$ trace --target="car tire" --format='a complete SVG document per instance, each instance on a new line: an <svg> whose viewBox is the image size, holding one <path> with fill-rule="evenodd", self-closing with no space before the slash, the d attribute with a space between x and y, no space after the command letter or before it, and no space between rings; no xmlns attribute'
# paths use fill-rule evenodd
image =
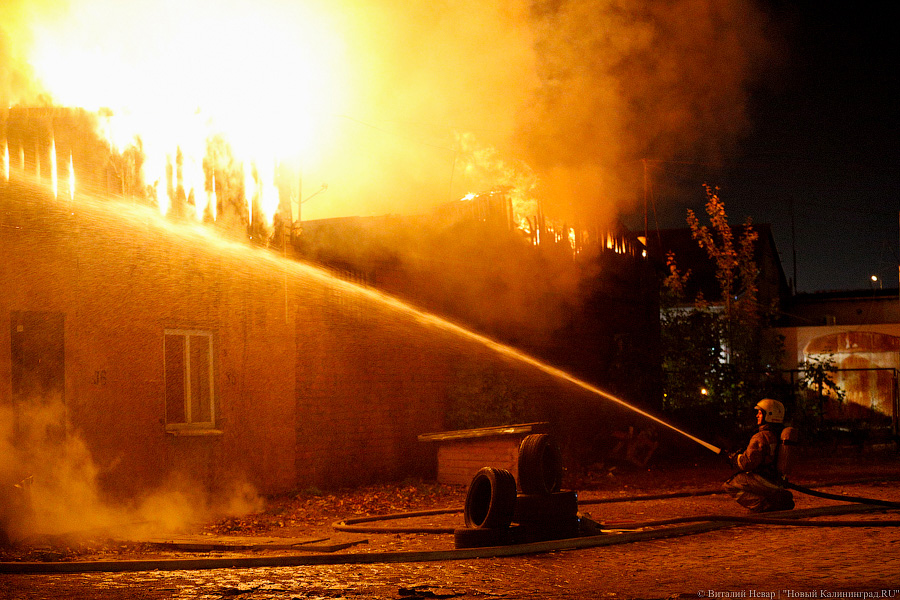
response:
<svg viewBox="0 0 900 600"><path fill-rule="evenodd" d="M479 528L490 529L507 528L512 521L516 499L516 484L513 475L507 470L490 467L484 467L477 472L470 483L465 500L464 515L465 524L469 528Z"/></svg>
<svg viewBox="0 0 900 600"><path fill-rule="evenodd" d="M489 547L510 545L515 543L515 535L516 527L508 528L491 529L481 528L461 528L454 530L454 544L457 549Z"/></svg>
<svg viewBox="0 0 900 600"><path fill-rule="evenodd" d="M549 434L532 434L525 437L519 446L518 461L518 478L519 488L523 494L550 494L560 491L562 480L562 462L560 449Z"/></svg>

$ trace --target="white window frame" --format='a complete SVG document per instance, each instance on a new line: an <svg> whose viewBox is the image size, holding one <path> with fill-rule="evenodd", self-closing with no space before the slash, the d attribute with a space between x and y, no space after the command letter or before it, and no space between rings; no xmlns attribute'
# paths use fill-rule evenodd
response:
<svg viewBox="0 0 900 600"><path fill-rule="evenodd" d="M165 421L166 431L175 432L190 430L214 430L216 420L216 397L215 390L214 337L213 332L206 330L178 329L165 329L163 339L163 359L164 379L167 373L166 358L166 340L171 336L178 336L183 338L183 348L184 372L183 376L184 386L183 396L185 421L181 423L168 423L168 413L166 408ZM191 339L195 337L203 337L207 339L208 353L207 362L209 366L208 373L209 409L210 421L192 421L191 377L192 371L190 363L191 354L190 349ZM165 400L167 408L170 400L166 396Z"/></svg>

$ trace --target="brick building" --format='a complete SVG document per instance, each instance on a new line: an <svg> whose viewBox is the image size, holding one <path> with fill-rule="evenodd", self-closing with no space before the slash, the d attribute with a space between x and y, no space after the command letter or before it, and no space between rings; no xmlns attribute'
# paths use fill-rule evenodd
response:
<svg viewBox="0 0 900 600"><path fill-rule="evenodd" d="M155 486L177 473L211 489L240 478L263 492L279 492L312 485L326 486L433 473L432 450L415 439L420 432L441 430L448 365L454 364L454 341L436 327L420 324L417 315L366 290L332 277L318 269L242 243L233 243L198 225L171 222L149 208L106 201L56 201L43 188L12 182L0 184L0 313L8 324L0 329L0 407L13 421L2 431L22 440L23 416L42 408L61 407L58 425L87 444L105 488L127 496ZM4 460L5 478L16 475Z"/></svg>
<svg viewBox="0 0 900 600"><path fill-rule="evenodd" d="M122 497L137 495L177 476L213 491L240 480L267 494L312 486L327 487L435 474L435 447L417 440L419 434L461 427L447 416L460 395L487 405L497 389L528 409L529 417L547 421L572 454L592 454L594 442L619 424L609 403L491 349L433 315L441 315L526 352L646 408L659 400L657 278L635 242L624 232L578 239L575 246L533 219L530 237L521 235L503 193L445 207L426 218L349 219L277 226L260 235L246 210L227 219L225 177L206 177L218 183L219 219L203 226L189 219L185 210L172 210L166 219L153 207L140 173L140 152L116 154L92 135L99 117L74 109L11 109L0 114L12 180L0 179L0 318L10 326L0 327L0 435L1 450L29 455L28 445L61 433L84 443L104 489ZM26 465L7 460L0 463L0 485L28 474ZM480 379L492 381L494 389L459 390ZM30 438L27 424L36 413L43 428ZM73 198L69 177L87 194ZM167 187L179 180L174 163Z"/></svg>

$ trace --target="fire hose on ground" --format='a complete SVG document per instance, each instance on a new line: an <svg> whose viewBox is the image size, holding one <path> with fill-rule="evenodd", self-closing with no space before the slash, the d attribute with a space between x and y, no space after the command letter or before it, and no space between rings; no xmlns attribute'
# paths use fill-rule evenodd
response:
<svg viewBox="0 0 900 600"><path fill-rule="evenodd" d="M861 497L831 494L818 491L785 481L782 485L786 488L794 490L804 494L826 499L853 502L855 503L894 508L900 508L900 502L896 502L884 500Z"/></svg>
<svg viewBox="0 0 900 600"><path fill-rule="evenodd" d="M442 514L459 510L444 510L351 519L332 524L339 531L359 533L454 533L458 548L477 546L500 546L530 541L528 527L557 524L563 526L553 539L576 537L581 533L599 533L612 531L586 517L584 528L579 521L577 494L560 492L562 473L559 450L548 434L535 434L525 437L519 448L518 465L520 494L516 495L516 483L510 471L488 467L481 469L470 482L464 509L466 528L374 526L371 522ZM875 522L868 520L814 521L800 520L801 511L763 516L740 516L706 515L673 518L630 525L631 530L688 523L713 522L815 527L891 527L900 525L900 521L882 520ZM777 483L782 487L817 497L887 508L900 508L900 502L829 494L794 484L783 478ZM788 446L796 444L796 431L787 427L782 434L782 445ZM726 455L722 449L678 430L686 436L721 456ZM511 522L517 522L526 533L520 538L507 532ZM791 453L789 447L782 455L781 471L786 473ZM561 533L567 523L571 524L573 517L576 521L576 534ZM530 510L518 510L523 501L527 499ZM663 496L670 497L700 494L695 492ZM619 497L613 501L630 501ZM715 490L706 493L710 494L722 492ZM642 497L629 500L649 499Z"/></svg>
<svg viewBox="0 0 900 600"><path fill-rule="evenodd" d="M432 551L401 551L364 553L302 554L270 556L206 557L144 560L47 562L0 562L0 573L62 573L202 570L224 568L244 568L413 562L491 558L589 548L682 536L749 524L802 527L900 527L900 520L845 520L811 521L806 518L870 512L887 508L900 508L900 502L824 493L784 481L783 486L799 492L822 498L854 503L819 508L771 513L767 516L707 515L680 517L628 524L627 528L606 528L586 518L595 529L587 534L507 544L497 544ZM520 481L532 492L554 495L560 484L559 459L542 433L523 445L527 455L520 457ZM460 529L441 527L375 527L364 523L455 513L461 509L440 509L347 519L332 525L338 531L358 533L428 533L433 534L458 533ZM693 492L624 498L589 500L580 503L624 502L722 493L720 489L706 492ZM489 481L485 488L492 504L498 487L513 491L512 501L516 501L515 482L507 471L503 478ZM469 499L467 495L466 524L470 526ZM722 454L722 450L704 442L708 448ZM464 531L478 533L478 528ZM503 471L487 468L482 471ZM470 484L469 496L475 486Z"/></svg>
<svg viewBox="0 0 900 600"><path fill-rule="evenodd" d="M728 515L705 515L667 519L629 524L628 530L643 529L614 535L609 533L516 545L429 551L405 551L364 553L306 554L270 556L208 557L142 560L47 562L0 562L0 574L58 574L63 573L203 570L225 568L247 568L416 562L506 557L540 553L593 548L689 535L748 524L818 527L900 527L900 520L865 521L861 520L807 521L808 517L859 514L879 510L874 505L850 504L778 513L773 517L763 517ZM433 510L346 519L333 525L340 531L363 532L362 523L414 517L456 513L462 509L438 509ZM446 533L453 530L445 528L368 528L367 532ZM588 503L637 501L660 496L639 496L628 498L606 499L583 502ZM891 508L900 508L900 503L889 503ZM828 494L842 500L853 498ZM887 501L877 501L882 509ZM677 495L667 494L661 496L672 497Z"/></svg>
<svg viewBox="0 0 900 600"><path fill-rule="evenodd" d="M743 515L700 515L688 517L680 517L635 523L629 523L627 530L684 523L708 521L713 522L730 522L752 524L764 524L805 527L865 527L882 526L891 527L900 526L899 520L807 521L795 518L778 518ZM335 530L350 533L421 534L442 534L453 533L456 528L449 527L401 526L387 526L369 525L369 523L460 513L464 508L449 508L350 518L335 522L332 526ZM618 503L705 496L724 493L720 488L699 491L611 498L580 500L579 505ZM802 493L822 498L858 504L900 509L900 502L825 493L784 481L784 486ZM883 481L883 478L855 480L822 484L818 487L863 483L870 481ZM603 527L607 532L615 529ZM875 508L858 512L870 512ZM788 514L800 514L799 510Z"/></svg>

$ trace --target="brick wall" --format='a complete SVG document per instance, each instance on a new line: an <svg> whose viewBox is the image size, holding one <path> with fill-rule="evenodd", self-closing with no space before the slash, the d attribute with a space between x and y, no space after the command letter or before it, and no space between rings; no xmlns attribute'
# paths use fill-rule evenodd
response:
<svg viewBox="0 0 900 600"><path fill-rule="evenodd" d="M431 449L417 442L417 434L442 428L446 399L447 373L451 360L441 334L429 331L408 314L336 280L298 302L297 332L297 480L299 484L326 487L363 484L381 480L434 476L435 466Z"/></svg>
<svg viewBox="0 0 900 600"><path fill-rule="evenodd" d="M5 185L0 190L0 225L5 240L0 249L0 317L8 323L13 311L52 311L65 315L65 404L72 431L85 442L107 488L125 497L159 486L175 471L191 482L213 489L233 478L249 482L261 493L279 493L310 486L331 487L418 476L434 477L433 450L417 441L418 433L442 429L448 364L447 337L411 315L303 264L286 261L257 248L225 242L156 217L150 210L58 203L29 188ZM166 430L164 335L166 329L212 331L214 350L215 425L201 435ZM0 401L10 397L10 327L0 327L0 388Z"/></svg>

